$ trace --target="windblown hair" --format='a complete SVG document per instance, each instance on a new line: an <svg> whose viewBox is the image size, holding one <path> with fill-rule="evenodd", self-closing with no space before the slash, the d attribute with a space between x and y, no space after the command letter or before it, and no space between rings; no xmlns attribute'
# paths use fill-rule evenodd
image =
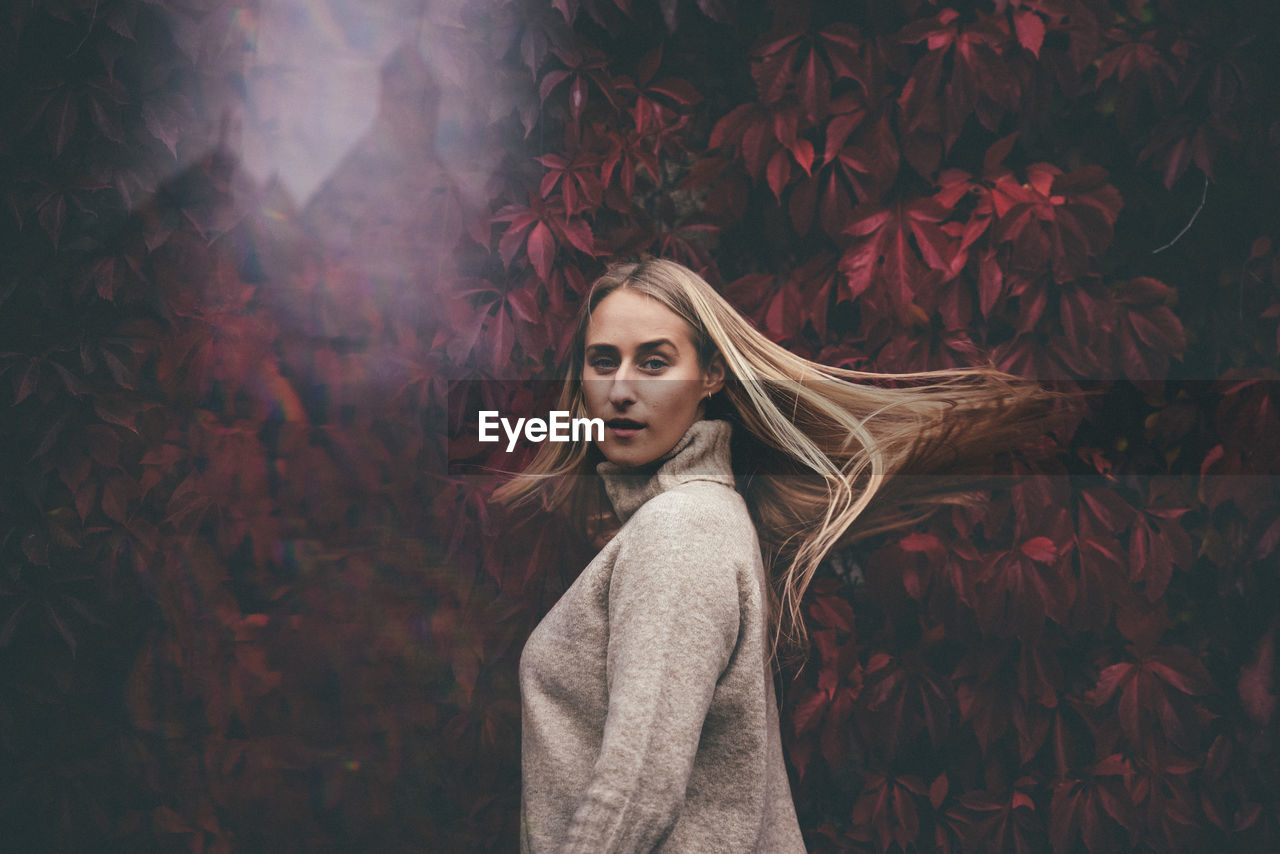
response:
<svg viewBox="0 0 1280 854"><path fill-rule="evenodd" d="M754 520L771 580L769 615L775 657L781 647L804 649L808 643L800 603L820 563L834 549L867 536L916 523L946 504L965 503L990 478L993 459L1050 431L1057 419L1055 403L1066 396L989 367L896 374L880 374L828 367L794 355L761 334L696 273L672 261L654 259L612 266L595 282L579 314L557 408L584 417L582 386L586 332L593 310L609 294L625 288L652 297L686 321L702 367L718 353L726 366L726 381L706 414L733 422L733 462L736 479ZM600 489L593 469L600 452L583 443L545 443L522 473L495 490L494 499L509 506L539 501L544 510L566 512L584 527L600 506Z"/></svg>

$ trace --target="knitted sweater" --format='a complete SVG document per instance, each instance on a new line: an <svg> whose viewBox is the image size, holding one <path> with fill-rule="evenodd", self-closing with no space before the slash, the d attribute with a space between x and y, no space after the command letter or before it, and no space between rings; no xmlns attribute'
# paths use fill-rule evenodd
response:
<svg viewBox="0 0 1280 854"><path fill-rule="evenodd" d="M742 497L733 489L727 421L697 421L648 475L602 462L598 468L622 527L539 624L525 645L520 664L523 769L521 850L527 854L547 852L763 852L785 854L804 851L783 759L772 675L767 659L764 571L756 533Z"/></svg>

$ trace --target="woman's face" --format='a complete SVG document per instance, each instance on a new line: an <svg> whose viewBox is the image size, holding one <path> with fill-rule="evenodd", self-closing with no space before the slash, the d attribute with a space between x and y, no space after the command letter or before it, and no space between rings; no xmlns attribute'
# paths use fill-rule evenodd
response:
<svg viewBox="0 0 1280 854"><path fill-rule="evenodd" d="M603 442L596 443L608 461L627 467L643 466L669 451L695 421L701 418L703 398L724 386L723 363L717 355L707 368L700 367L689 324L654 298L622 288L603 298L593 311L586 332L583 394L588 417L599 417L606 423Z"/></svg>

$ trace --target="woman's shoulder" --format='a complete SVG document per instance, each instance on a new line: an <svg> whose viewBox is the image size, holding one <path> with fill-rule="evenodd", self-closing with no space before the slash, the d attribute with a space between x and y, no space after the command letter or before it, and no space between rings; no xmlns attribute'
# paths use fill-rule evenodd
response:
<svg viewBox="0 0 1280 854"><path fill-rule="evenodd" d="M632 535L661 534L671 537L700 532L703 539L724 537L741 542L743 532L748 531L755 535L755 529L744 500L737 491L725 484L706 480L692 480L667 490L645 502L635 513L623 529L631 528Z"/></svg>
<svg viewBox="0 0 1280 854"><path fill-rule="evenodd" d="M678 591L687 607L696 602L728 602L736 614L742 586L757 574L761 558L757 533L740 495L726 485L705 481L694 481L679 485L649 499L633 514L617 535L618 547L611 565L612 586L622 589L662 590L667 593ZM632 580L620 585L619 578Z"/></svg>

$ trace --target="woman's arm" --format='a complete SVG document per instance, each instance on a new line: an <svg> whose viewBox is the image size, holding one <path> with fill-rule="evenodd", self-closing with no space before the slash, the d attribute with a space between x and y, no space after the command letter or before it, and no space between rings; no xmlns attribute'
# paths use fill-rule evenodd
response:
<svg viewBox="0 0 1280 854"><path fill-rule="evenodd" d="M716 685L737 644L740 614L733 544L745 534L710 516L694 496L673 491L650 500L631 520L616 559L609 587L609 633L607 670L609 703L601 750L589 786L575 810L564 851L585 853L651 851L669 834L679 818L702 729Z"/></svg>

